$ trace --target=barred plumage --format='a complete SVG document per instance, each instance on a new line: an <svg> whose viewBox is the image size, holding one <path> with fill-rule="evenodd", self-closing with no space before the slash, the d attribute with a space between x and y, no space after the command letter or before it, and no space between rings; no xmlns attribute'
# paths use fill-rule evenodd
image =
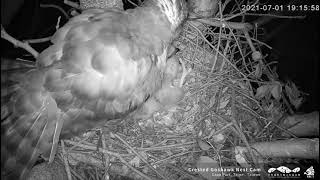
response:
<svg viewBox="0 0 320 180"><path fill-rule="evenodd" d="M25 69L20 69L13 71L1 70L8 77L3 81L8 84L1 94L1 106L7 109L2 117L1 130L1 169L7 179L25 179L30 169L40 154L51 162L54 156L59 138L69 138L101 124L108 120L124 117L138 108L162 86L162 80L167 57L167 49L179 29L179 27L186 17L186 10L184 2L179 0L164 0L154 1L146 1L144 5L133 10L123 11L116 9L89 9L72 19L55 33L52 39L53 45L42 52L37 60L37 64L30 67L23 63ZM162 5L166 1L172 5L163 12ZM5 93L10 87L14 88Z"/></svg>

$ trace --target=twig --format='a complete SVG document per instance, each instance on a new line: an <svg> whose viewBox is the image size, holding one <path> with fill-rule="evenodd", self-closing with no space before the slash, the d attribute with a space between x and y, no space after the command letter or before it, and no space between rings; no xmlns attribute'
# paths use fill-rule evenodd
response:
<svg viewBox="0 0 320 180"><path fill-rule="evenodd" d="M108 178L107 177L109 178L108 170L109 166L109 158L107 154L106 153L102 153L104 165L105 170L104 173L103 177L104 176L105 178L104 179ZM103 133L101 129L100 130L101 139L102 143L102 147L103 149L107 149L106 142L105 134Z"/></svg>
<svg viewBox="0 0 320 180"><path fill-rule="evenodd" d="M223 55L227 57L227 53L229 49L230 44L230 40L228 38L227 41L223 54L225 54ZM222 70L224 67L226 62L223 60L220 66L219 71L223 71Z"/></svg>
<svg viewBox="0 0 320 180"><path fill-rule="evenodd" d="M64 9L57 5L51 4L40 4L40 7L43 8L54 8L58 10L64 15L66 19L70 19L69 15L68 15Z"/></svg>
<svg viewBox="0 0 320 180"><path fill-rule="evenodd" d="M167 180L168 179L159 172L143 157L133 148L125 141L119 136L116 134L110 133L110 134L118 139L123 143L135 154L144 162L145 162L147 166L151 169L158 175L163 179Z"/></svg>
<svg viewBox="0 0 320 180"><path fill-rule="evenodd" d="M72 169L71 168L71 173L76 177L81 180L85 180L84 179L82 176Z"/></svg>
<svg viewBox="0 0 320 180"><path fill-rule="evenodd" d="M217 49L207 40L199 29L191 24L192 23L189 23L190 25L191 26L198 31L198 32L202 38L210 47L218 52L223 58L226 62L227 62L237 71L246 79L248 79L246 75L241 72L231 61L230 63L230 60L225 57L221 52L217 51Z"/></svg>
<svg viewBox="0 0 320 180"><path fill-rule="evenodd" d="M43 38L35 39L23 40L23 42L28 43L34 44L35 43L41 43L46 42L51 40L51 37L47 37Z"/></svg>
<svg viewBox="0 0 320 180"><path fill-rule="evenodd" d="M154 165L167 161L171 159L177 158L177 157L192 153L201 153L202 151L203 150L199 150L197 151L192 151L182 152L175 154L172 155L167 157L160 160L158 160L152 163L152 165Z"/></svg>
<svg viewBox="0 0 320 180"><path fill-rule="evenodd" d="M236 119L236 112L237 112L235 108L235 104L236 98L235 91L233 88L232 92L231 107L232 105L231 110L232 115L231 119L235 128L235 130L239 135L240 137L247 147L249 151L249 153L255 165L258 165L258 162L254 153L249 143L249 142L244 134L241 130Z"/></svg>
<svg viewBox="0 0 320 180"><path fill-rule="evenodd" d="M68 0L64 0L64 4L65 4L77 9L80 9L80 5L79 4Z"/></svg>
<svg viewBox="0 0 320 180"><path fill-rule="evenodd" d="M39 53L34 49L26 42L22 42L9 35L5 30L1 24L1 38L2 38L8 41L14 45L16 47L17 47L21 48L25 50L31 54L36 58L38 57Z"/></svg>
<svg viewBox="0 0 320 180"><path fill-rule="evenodd" d="M72 178L69 165L67 158L67 155L65 149L64 142L65 141L61 140L61 143L63 158L65 166L65 169L67 173L68 179L68 180L72 180Z"/></svg>
<svg viewBox="0 0 320 180"><path fill-rule="evenodd" d="M61 16L59 16L57 20L56 27L55 25L56 30L58 30L60 26L60 24Z"/></svg>
<svg viewBox="0 0 320 180"><path fill-rule="evenodd" d="M252 52L256 52L257 51L253 44L251 40L251 38L247 30L243 30L243 32L247 41L249 45L249 47L250 47Z"/></svg>
<svg viewBox="0 0 320 180"><path fill-rule="evenodd" d="M140 6L130 0L128 0L128 2L136 7Z"/></svg>
<svg viewBox="0 0 320 180"><path fill-rule="evenodd" d="M237 30L243 29L247 29L249 30L253 28L254 27L251 24L247 23L245 23L231 22L223 20L209 19L199 19L196 21L198 21L202 23L217 27L224 27L228 26L232 29L239 29Z"/></svg>
<svg viewBox="0 0 320 180"><path fill-rule="evenodd" d="M209 139L213 136L217 135L225 131L225 129L226 129L234 124L231 122L227 124L222 127L218 130L217 131L213 130L212 130L208 136L204 137L204 139Z"/></svg>
<svg viewBox="0 0 320 180"><path fill-rule="evenodd" d="M233 36L237 46L239 50L239 52L241 56L241 58L243 62L243 64L245 68L249 73L251 71L249 70L245 61L245 58L243 54L242 49L238 40L230 27L228 26L229 29L232 36Z"/></svg>
<svg viewBox="0 0 320 180"><path fill-rule="evenodd" d="M195 144L197 142L195 141L190 141L192 142L188 142L179 144L168 145L164 146L152 147L142 148L138 148L135 150L142 151L151 151L162 150L166 150L174 148L184 147L188 145L190 145L190 146Z"/></svg>
<svg viewBox="0 0 320 180"><path fill-rule="evenodd" d="M98 151L102 153L106 153L108 154L116 157L123 163L133 171L135 172L145 179L150 180L151 180L151 178L141 172L133 167L124 159L122 157L120 154L113 152L107 150L102 148L99 148ZM77 143L69 140L65 140L65 142L74 146L80 147L86 149L92 150L95 151L97 150L95 146L80 144Z"/></svg>
<svg viewBox="0 0 320 180"><path fill-rule="evenodd" d="M211 73L213 72L215 67L218 60L218 52L220 48L221 38L222 30L223 26L219 28L219 34L218 38L217 51L215 53L214 61L211 69ZM223 17L221 3L221 1L219 1L219 9L220 19L222 22Z"/></svg>

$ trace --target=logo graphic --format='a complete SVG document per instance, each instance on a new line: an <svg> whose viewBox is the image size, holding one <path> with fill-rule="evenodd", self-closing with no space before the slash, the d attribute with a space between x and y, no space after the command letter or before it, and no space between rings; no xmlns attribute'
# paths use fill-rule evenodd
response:
<svg viewBox="0 0 320 180"><path fill-rule="evenodd" d="M315 172L313 166L311 166L311 167L307 169L304 173L307 177L308 178L314 178L314 174Z"/></svg>
<svg viewBox="0 0 320 180"><path fill-rule="evenodd" d="M291 169L285 166L281 166L277 168L270 168L268 169L268 173L272 173L276 171L277 170L282 173L298 173L300 170L300 168L298 167L295 168L291 170Z"/></svg>
<svg viewBox="0 0 320 180"><path fill-rule="evenodd" d="M285 166L280 166L277 168L270 168L268 169L269 177L274 178L299 178L300 176L300 169L301 168L297 167L293 169L291 169Z"/></svg>

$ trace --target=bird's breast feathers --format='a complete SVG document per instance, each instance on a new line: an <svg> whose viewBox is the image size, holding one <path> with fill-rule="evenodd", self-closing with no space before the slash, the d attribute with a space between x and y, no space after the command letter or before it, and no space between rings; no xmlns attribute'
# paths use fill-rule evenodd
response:
<svg viewBox="0 0 320 180"><path fill-rule="evenodd" d="M71 87L72 92L81 97L92 99L104 97L107 98L128 96L132 92L139 82L141 82L150 70L152 65L155 65L153 52L146 52L143 46L136 41L130 38L129 29L126 24L120 22L126 22L126 13L119 16L119 12L114 13L107 13L105 16L99 15L104 20L97 20L93 17L86 14L79 16L85 16L82 18L77 17L77 20L71 21L59 30L55 35L53 39L54 45L48 48L41 57L38 62L39 66L48 66L54 63L59 63L61 74L59 77L55 77L56 72L52 73L57 69L46 72L49 80L51 78L51 82L64 81L68 82L62 91Z"/></svg>

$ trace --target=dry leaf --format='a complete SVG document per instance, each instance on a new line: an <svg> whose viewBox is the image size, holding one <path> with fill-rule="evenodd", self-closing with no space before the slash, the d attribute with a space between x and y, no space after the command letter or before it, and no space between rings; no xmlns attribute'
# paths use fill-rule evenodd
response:
<svg viewBox="0 0 320 180"><path fill-rule="evenodd" d="M261 99L267 95L270 91L270 85L263 85L261 86L257 89L257 91L255 96L257 99Z"/></svg>
<svg viewBox="0 0 320 180"><path fill-rule="evenodd" d="M272 86L271 93L273 97L277 100L280 100L282 91L282 87L280 83L277 81L276 80Z"/></svg>
<svg viewBox="0 0 320 180"><path fill-rule="evenodd" d="M300 96L302 95L301 94L300 92L296 86L293 82L288 82L285 86L285 91L289 98L290 103L296 108L294 109L298 109L301 105L303 102L304 98Z"/></svg>
<svg viewBox="0 0 320 180"><path fill-rule="evenodd" d="M220 133L212 137L213 141L216 143L223 143L224 142L226 138L224 134Z"/></svg>

